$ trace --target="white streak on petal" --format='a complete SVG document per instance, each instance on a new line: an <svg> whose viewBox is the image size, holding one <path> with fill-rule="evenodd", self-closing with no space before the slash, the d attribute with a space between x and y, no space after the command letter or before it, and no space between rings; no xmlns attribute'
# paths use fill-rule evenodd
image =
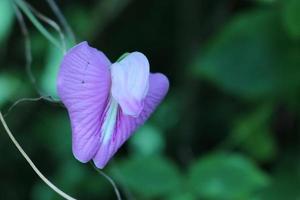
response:
<svg viewBox="0 0 300 200"><path fill-rule="evenodd" d="M101 143L104 144L102 143L106 144L111 138L115 129L117 116L118 110L118 104L112 97L108 106L108 107L104 121L101 128L101 134L102 132L101 139Z"/></svg>
<svg viewBox="0 0 300 200"><path fill-rule="evenodd" d="M148 60L144 54L136 52L131 53L119 62L115 63L111 66L112 82L112 95L114 99L118 102L124 114L130 116L137 117L140 113L143 108L143 101L148 92L149 86L149 75L150 73L149 68L149 64Z"/></svg>
<svg viewBox="0 0 300 200"><path fill-rule="evenodd" d="M165 96L169 88L169 82L167 78L163 74L158 73L154 74L150 74L149 79L149 90L144 100L144 107L142 111L139 116L135 118L131 116L125 115L118 108L118 112L114 128L114 132L111 136L111 133L107 134L101 134L104 135L109 135L109 140L105 142L102 142L98 151L93 159L96 166L101 169L104 168L107 163L128 138L134 133L136 129L140 126L149 118L151 114L163 99Z"/></svg>

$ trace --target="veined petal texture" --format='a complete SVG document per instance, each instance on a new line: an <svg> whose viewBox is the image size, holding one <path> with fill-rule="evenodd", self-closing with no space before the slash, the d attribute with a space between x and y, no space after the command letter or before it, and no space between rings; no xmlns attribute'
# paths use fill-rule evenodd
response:
<svg viewBox="0 0 300 200"><path fill-rule="evenodd" d="M169 86L169 81L163 74L157 73L155 74L150 74L149 79L149 89L143 102L144 106L138 117L134 117L127 115L123 113L122 109L118 109L115 120L110 118L115 124L111 132L101 134L101 142L100 147L95 156L93 160L95 164L98 168L103 168L111 158L128 138L134 133L134 131L146 121L165 96L168 90ZM115 109L114 104L109 110L114 111Z"/></svg>
<svg viewBox="0 0 300 200"><path fill-rule="evenodd" d="M93 158L98 150L100 145L101 127L103 115L109 97L111 85L111 77L109 68L111 64L107 57L101 52L96 49L89 46L86 42L82 42L74 47L65 55L60 68L57 83L58 94L68 111L71 122L72 130L72 148L74 156L81 162L87 162Z"/></svg>
<svg viewBox="0 0 300 200"><path fill-rule="evenodd" d="M136 52L129 54L120 61L112 65L105 55L96 49L89 46L86 42L82 42L74 47L65 55L60 68L57 81L57 87L59 96L66 107L71 121L72 133L72 148L74 156L80 161L84 163L92 159L98 168L103 168L111 158L123 144L136 130L141 125L146 121L167 93L169 86L169 81L162 73L150 74L149 69L149 63L146 57L142 53Z"/></svg>

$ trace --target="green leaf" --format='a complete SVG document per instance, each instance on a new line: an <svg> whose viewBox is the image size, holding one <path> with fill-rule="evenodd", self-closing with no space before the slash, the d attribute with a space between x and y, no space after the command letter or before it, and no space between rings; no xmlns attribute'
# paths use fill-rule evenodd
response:
<svg viewBox="0 0 300 200"><path fill-rule="evenodd" d="M127 53L122 54L117 60L116 62L119 62L129 55L131 53L125 52Z"/></svg>
<svg viewBox="0 0 300 200"><path fill-rule="evenodd" d="M182 106L181 104L182 102L180 101L181 97L180 94L176 94L172 93L173 94L169 94L167 98L160 104L159 109L156 110L150 120L152 122L163 131L165 131L169 129L171 129L175 126L180 122L180 117L181 110L180 110Z"/></svg>
<svg viewBox="0 0 300 200"><path fill-rule="evenodd" d="M145 125L139 129L129 141L130 148L133 153L137 156L146 156L153 155L161 153L164 149L165 146L163 137L162 136L162 132L157 128L153 126L149 125Z"/></svg>
<svg viewBox="0 0 300 200"><path fill-rule="evenodd" d="M0 32L0 43L4 41L9 33L11 29L14 19L14 13L12 5L11 0L1 0L0 3L0 17L1 21Z"/></svg>
<svg viewBox="0 0 300 200"><path fill-rule="evenodd" d="M248 153L252 157L260 161L270 161L275 156L276 152L276 146L275 141L272 135L271 129L271 119L273 112L273 106L268 105L257 108L257 110L236 121L235 125L232 132L232 144L236 145Z"/></svg>
<svg viewBox="0 0 300 200"><path fill-rule="evenodd" d="M285 26L286 30L292 39L300 39L300 12L299 14L300 6L300 1L298 0L286 0L284 3L282 17L283 15L284 28Z"/></svg>
<svg viewBox="0 0 300 200"><path fill-rule="evenodd" d="M300 168L299 149L295 148L293 151L283 154L283 158L278 160L279 165L277 166L275 171L273 175L273 179L272 184L268 186L265 190L262 191L260 197L264 200L293 200L300 199Z"/></svg>
<svg viewBox="0 0 300 200"><path fill-rule="evenodd" d="M231 200L246 199L250 197L255 194L255 192L264 187L268 184L268 180L265 174L258 169L251 161L241 155L235 154L230 154L220 153L205 157L199 160L191 167L189 175L190 181L190 186L193 192L198 195L198 197L208 200L212 199L225 200Z"/></svg>
<svg viewBox="0 0 300 200"><path fill-rule="evenodd" d="M178 192L179 193L175 193L171 195L168 199L169 200L195 200L197 199L194 195L190 193L186 193Z"/></svg>
<svg viewBox="0 0 300 200"><path fill-rule="evenodd" d="M20 80L16 77L9 74L3 73L4 74L0 74L0 107L6 103L11 98L17 93L19 92L21 85L21 84Z"/></svg>
<svg viewBox="0 0 300 200"><path fill-rule="evenodd" d="M276 2L279 0L256 0L257 2L267 4L271 4Z"/></svg>
<svg viewBox="0 0 300 200"><path fill-rule="evenodd" d="M165 158L161 157L144 157L142 158L134 157L124 161L118 165L118 171L117 176L112 169L112 174L115 174L115 178L128 188L131 191L142 197L147 198L154 198L164 196L173 192L180 188L181 177L179 172L175 165L171 162Z"/></svg>
<svg viewBox="0 0 300 200"><path fill-rule="evenodd" d="M300 73L299 47L288 39L280 25L277 13L272 11L261 10L254 10L237 16L226 26L220 34L216 36L203 52L195 64L195 70L200 77L206 79L221 88L226 92L243 97L248 99L255 100L263 98L268 99L276 97L281 98L285 97L289 94L294 94L300 87L299 79Z"/></svg>
<svg viewBox="0 0 300 200"><path fill-rule="evenodd" d="M31 195L31 199L33 200L37 200L41 199L46 200L53 200L55 197L55 193L50 189L42 183L39 183L35 185L32 190Z"/></svg>

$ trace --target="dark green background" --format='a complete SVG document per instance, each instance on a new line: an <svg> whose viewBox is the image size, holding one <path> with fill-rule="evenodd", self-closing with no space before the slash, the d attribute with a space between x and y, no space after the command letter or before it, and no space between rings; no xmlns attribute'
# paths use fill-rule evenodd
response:
<svg viewBox="0 0 300 200"><path fill-rule="evenodd" d="M114 62L125 52L140 51L147 55L151 65L151 72L163 72L170 79L170 90L165 100L150 119L120 150L104 170L109 175L116 181L124 199L209 200L300 200L300 152L299 148L300 92L300 0L175 0L109 0L93 1L65 0L57 3L74 31L78 42L85 40L102 51ZM88 164L80 164L73 156L71 150L71 132L67 111L60 105L45 101L21 103L10 112L6 119L9 126L17 139L41 171L62 190L79 199L116 199L111 185ZM9 0L1 0L0 5L0 108L4 114L16 100L25 97L39 97L26 74L25 65L24 39ZM52 200L60 198L39 179L10 141L3 128L0 129L0 200L30 199L35 200ZM31 22L26 18L26 23L30 33L33 61L32 68L37 81L37 86L44 94L56 96L55 79L62 54L35 29ZM46 1L29 1L37 10L58 22ZM57 33L47 25L43 24L58 39Z"/></svg>

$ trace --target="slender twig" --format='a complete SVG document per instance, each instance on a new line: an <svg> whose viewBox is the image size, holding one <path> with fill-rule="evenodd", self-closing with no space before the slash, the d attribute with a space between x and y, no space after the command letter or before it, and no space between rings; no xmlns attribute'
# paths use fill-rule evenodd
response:
<svg viewBox="0 0 300 200"><path fill-rule="evenodd" d="M31 66L32 62L31 45L30 37L28 29L27 29L25 21L23 16L21 12L17 6L13 5L17 19L21 28L21 31L24 37L25 45L25 51L26 65L26 69L27 75L28 75L31 82L31 83L39 95L44 99L53 103L60 103L60 101L50 96L45 96L42 91L41 91L37 85L36 79L32 71Z"/></svg>
<svg viewBox="0 0 300 200"><path fill-rule="evenodd" d="M62 32L60 26L53 20L43 14L37 10L29 4L26 2L25 1L26 6L41 20L48 24L50 26L57 31L60 37L61 43L63 50L64 55L66 51L66 45L64 33Z"/></svg>
<svg viewBox="0 0 300 200"><path fill-rule="evenodd" d="M127 200L134 200L136 199L128 188L126 184L122 181L124 177L122 175L120 171L113 161L112 160L111 167L111 172L115 177L119 177L120 181L119 180L119 184L122 189Z"/></svg>
<svg viewBox="0 0 300 200"><path fill-rule="evenodd" d="M3 117L2 113L0 111L0 118L1 122L4 127L6 132L18 150L26 160L38 176L54 191L65 199L70 200L77 200L62 191L53 184L41 173L22 148L17 141L9 129L7 124Z"/></svg>
<svg viewBox="0 0 300 200"><path fill-rule="evenodd" d="M93 21L93 26L90 26L86 35L89 38L95 38L95 36L100 34L109 23L110 22L114 19L125 9L127 5L133 1L131 0L101 0L103 1L98 1L91 12L91 19L98 19Z"/></svg>
<svg viewBox="0 0 300 200"><path fill-rule="evenodd" d="M107 174L100 170L91 162L91 164L96 171L101 175L108 180L113 187L118 200L122 200L120 193L115 183L112 178L110 178Z"/></svg>
<svg viewBox="0 0 300 200"><path fill-rule="evenodd" d="M14 10L21 29L22 34L23 34L25 42L25 49L26 67L26 71L32 84L36 87L36 80L32 72L31 67L32 60L31 49L31 45L29 33L25 23L24 18L21 12L18 8L17 6L13 5ZM37 90L39 89L37 88L36 88Z"/></svg>
<svg viewBox="0 0 300 200"><path fill-rule="evenodd" d="M48 3L50 7L54 13L57 17L59 21L63 27L69 39L70 39L71 45L73 45L77 42L76 41L75 35L68 23L64 16L57 5L56 6L55 0L47 0Z"/></svg>
<svg viewBox="0 0 300 200"><path fill-rule="evenodd" d="M23 98L19 99L12 104L4 115L5 118L11 111L13 109L18 105L21 103L26 102L34 102L38 101L43 100L49 101L53 103L62 103L59 101L54 100L51 96L39 96L41 97L31 98Z"/></svg>
<svg viewBox="0 0 300 200"><path fill-rule="evenodd" d="M44 27L37 19L28 8L26 4L23 0L14 0L14 1L16 4L24 13L30 20L32 23L41 33L45 37L55 46L63 51L63 49L60 44L55 37L52 36Z"/></svg>
<svg viewBox="0 0 300 200"><path fill-rule="evenodd" d="M42 99L44 99L44 98L42 95L41 97L33 98L25 98L19 99L11 105L7 111L4 115L5 118L8 114L9 114L11 110L19 104L23 102L27 102L30 101L30 102L34 101L38 101Z"/></svg>

